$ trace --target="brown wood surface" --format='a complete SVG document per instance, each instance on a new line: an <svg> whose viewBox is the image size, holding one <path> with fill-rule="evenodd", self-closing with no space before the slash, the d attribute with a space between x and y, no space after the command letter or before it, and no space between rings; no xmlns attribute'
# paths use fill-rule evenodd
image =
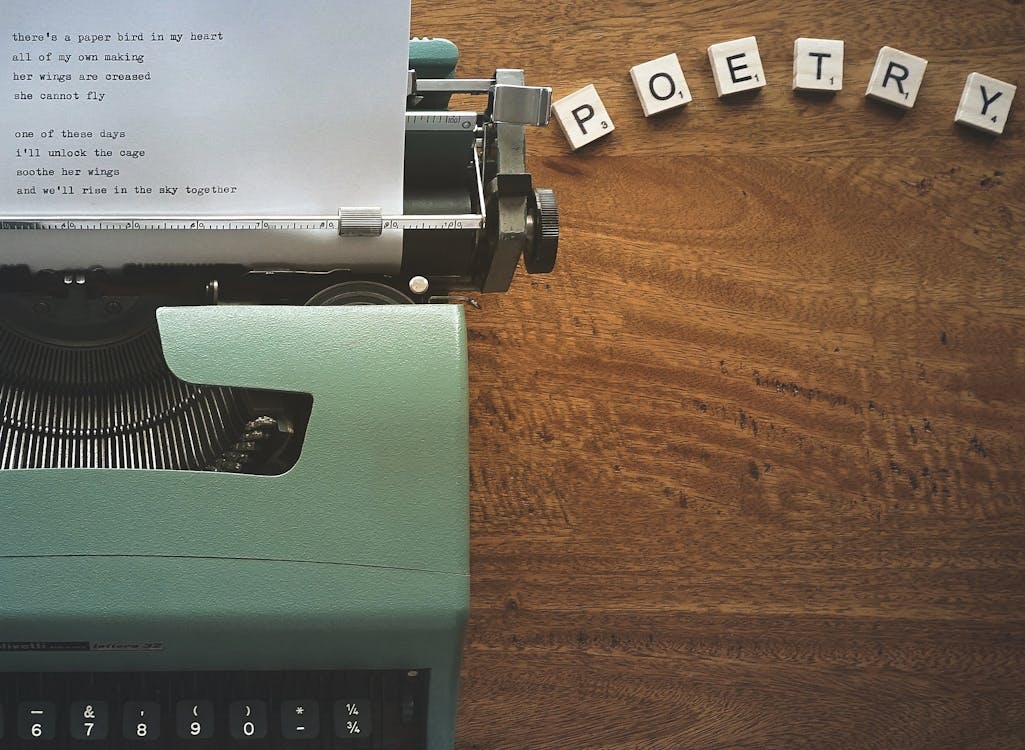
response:
<svg viewBox="0 0 1025 750"><path fill-rule="evenodd" d="M495 3L414 1L413 34L450 37L461 47L463 75L487 75L496 67L524 67L530 82L553 85L557 97L595 82L618 128L607 140L572 154L556 126L530 135L530 158L537 185L556 188L564 215L558 272L548 277L519 276L510 294L484 297L482 313L470 312L472 465L472 612L464 664L458 747L464 750L517 748L1025 748L1025 208L1025 87L1020 91L1004 137L992 139L954 126L952 117L968 72L977 71L1021 85L1025 78L1025 5L1019 0L949 2L602 2ZM709 44L751 34L757 36L769 84L761 93L731 102L717 101L705 50ZM796 96L789 87L793 40L802 35L846 40L845 89L832 99ZM685 110L645 122L627 74L631 65L677 51L695 99ZM904 114L862 96L877 52L885 44L930 60L916 109Z"/></svg>

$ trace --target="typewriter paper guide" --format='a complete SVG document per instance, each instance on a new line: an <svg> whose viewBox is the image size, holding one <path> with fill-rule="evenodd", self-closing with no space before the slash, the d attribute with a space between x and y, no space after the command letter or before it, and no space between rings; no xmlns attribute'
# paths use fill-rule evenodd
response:
<svg viewBox="0 0 1025 750"><path fill-rule="evenodd" d="M410 1L292 0L177 0L173 3L108 0L97 2L6 0L0 42L5 70L0 73L0 139L4 140L0 163L0 220L18 217L254 217L335 216L341 206L379 206L385 215L402 213L402 183ZM128 263L185 263L238 262L260 267L396 269L401 259L401 232L378 238L341 238L329 231L0 230L0 264L27 264L34 268L116 267Z"/></svg>

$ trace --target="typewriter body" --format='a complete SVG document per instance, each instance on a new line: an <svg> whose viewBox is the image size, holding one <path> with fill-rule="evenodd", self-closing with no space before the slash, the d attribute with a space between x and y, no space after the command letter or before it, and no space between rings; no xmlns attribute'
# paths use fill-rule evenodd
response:
<svg viewBox="0 0 1025 750"><path fill-rule="evenodd" d="M553 270L559 226L553 195L534 188L524 162L524 129L546 123L551 91L525 86L522 71L500 70L490 79L455 80L456 48L442 39L410 42L404 217L393 218L358 209L341 209L336 231L371 236L392 221L404 222L402 266L388 273L247 268L239 264L38 270L10 264L0 272L0 748L452 748L462 638L469 605L467 374L464 311L473 293L507 290L521 257L530 273ZM450 112L447 101L452 93L481 94L480 112ZM32 221L8 220L0 233L59 231Z"/></svg>

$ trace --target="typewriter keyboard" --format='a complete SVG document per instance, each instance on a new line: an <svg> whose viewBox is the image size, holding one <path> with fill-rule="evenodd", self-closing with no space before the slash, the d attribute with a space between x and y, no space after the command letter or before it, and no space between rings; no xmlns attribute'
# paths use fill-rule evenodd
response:
<svg viewBox="0 0 1025 750"><path fill-rule="evenodd" d="M0 673L0 748L52 750L76 749L189 750L218 750L225 748L276 750L411 750L425 747L428 670L411 671L190 672L108 673Z"/></svg>

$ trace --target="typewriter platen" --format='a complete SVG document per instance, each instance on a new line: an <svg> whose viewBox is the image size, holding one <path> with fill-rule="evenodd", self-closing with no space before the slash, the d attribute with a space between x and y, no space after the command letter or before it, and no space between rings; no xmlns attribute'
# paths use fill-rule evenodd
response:
<svg viewBox="0 0 1025 750"><path fill-rule="evenodd" d="M558 248L558 215L553 194L534 187L524 161L526 127L547 124L551 90L525 86L521 70L498 70L491 79L455 80L456 47L442 40L413 40L410 53L403 217L356 208L339 211L338 232L372 236L394 220L405 228L401 269L388 274L247 268L239 265L169 266L136 265L38 272L12 265L0 271L0 746L13 747L451 748L462 636L468 608L468 461L464 307L473 292L506 291L522 258L528 273L551 272ZM448 111L452 93L481 95L482 111ZM30 223L8 222L6 231L53 231Z"/></svg>

